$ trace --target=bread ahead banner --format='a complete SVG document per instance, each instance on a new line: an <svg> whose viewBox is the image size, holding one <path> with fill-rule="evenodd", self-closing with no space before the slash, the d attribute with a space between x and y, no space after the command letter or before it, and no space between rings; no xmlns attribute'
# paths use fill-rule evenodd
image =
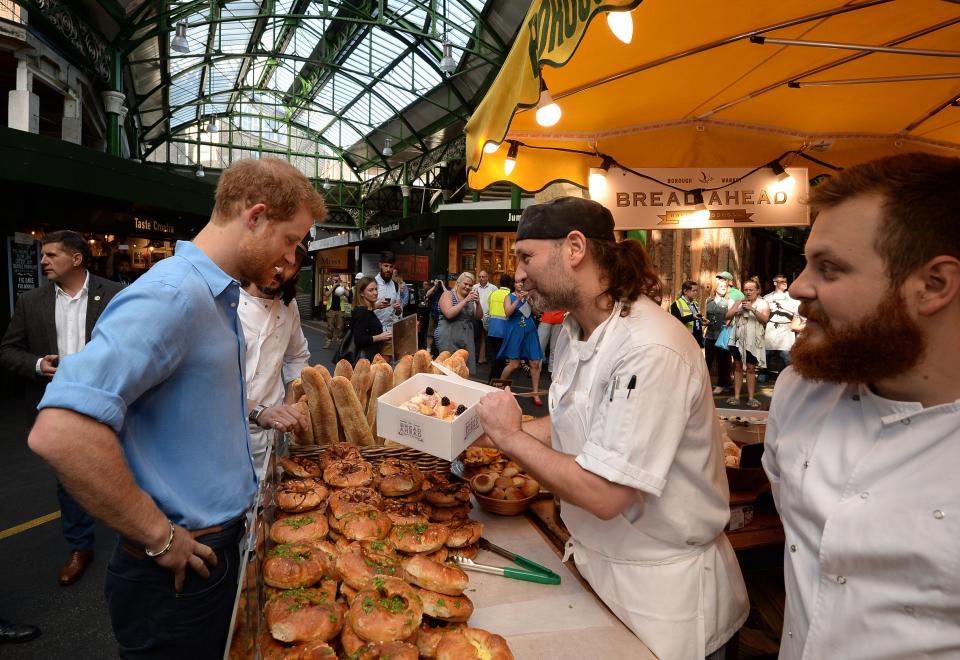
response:
<svg viewBox="0 0 960 660"><path fill-rule="evenodd" d="M616 230L715 228L744 228L778 226L805 226L810 224L810 213L805 201L810 195L807 168L785 168L791 179L786 182L780 181L768 167L744 177L753 168L678 168L644 169L643 173L664 183L659 183L612 167L607 174L605 191L591 186L591 197L612 211ZM692 190L703 189L703 201L710 214L695 214L695 199Z"/></svg>

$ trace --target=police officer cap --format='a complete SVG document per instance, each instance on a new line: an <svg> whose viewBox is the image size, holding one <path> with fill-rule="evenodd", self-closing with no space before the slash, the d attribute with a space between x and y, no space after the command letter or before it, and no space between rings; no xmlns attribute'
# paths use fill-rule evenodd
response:
<svg viewBox="0 0 960 660"><path fill-rule="evenodd" d="M537 239L563 239L572 231L580 231L587 238L609 241L615 241L613 217L609 210L595 201L574 197L560 197L547 202L529 206L522 212L517 231L516 240Z"/></svg>

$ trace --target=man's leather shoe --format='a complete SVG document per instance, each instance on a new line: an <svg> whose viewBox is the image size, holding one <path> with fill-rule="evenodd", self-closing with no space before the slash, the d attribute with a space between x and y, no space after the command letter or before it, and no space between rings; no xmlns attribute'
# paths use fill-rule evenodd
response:
<svg viewBox="0 0 960 660"><path fill-rule="evenodd" d="M93 551L72 551L68 561L59 571L59 582L61 586L68 586L78 581L82 576L88 564L92 561L93 555Z"/></svg>
<svg viewBox="0 0 960 660"><path fill-rule="evenodd" d="M40 630L36 626L26 625L18 625L2 619L0 619L0 643L18 643L32 640L40 635Z"/></svg>

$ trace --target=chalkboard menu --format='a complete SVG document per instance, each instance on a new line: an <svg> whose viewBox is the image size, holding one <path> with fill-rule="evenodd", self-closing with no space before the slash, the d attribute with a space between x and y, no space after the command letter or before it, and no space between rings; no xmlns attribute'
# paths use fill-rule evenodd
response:
<svg viewBox="0 0 960 660"><path fill-rule="evenodd" d="M23 293L39 286L41 282L40 259L38 244L28 235L26 241L7 236L7 253L9 269L10 315L13 314L17 298Z"/></svg>

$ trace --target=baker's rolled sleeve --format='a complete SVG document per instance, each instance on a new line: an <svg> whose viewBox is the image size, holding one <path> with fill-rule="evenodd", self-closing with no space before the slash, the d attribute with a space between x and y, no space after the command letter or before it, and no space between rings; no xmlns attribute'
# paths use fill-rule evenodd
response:
<svg viewBox="0 0 960 660"><path fill-rule="evenodd" d="M688 423L692 392L693 370L680 354L664 346L653 343L626 353L611 375L611 384L619 376L619 388L615 389L611 401L609 384L601 401L596 424L590 429L588 438L576 460L581 467L612 482L631 487L659 497L667 484L666 480ZM626 387L636 375L636 386L632 391Z"/></svg>

